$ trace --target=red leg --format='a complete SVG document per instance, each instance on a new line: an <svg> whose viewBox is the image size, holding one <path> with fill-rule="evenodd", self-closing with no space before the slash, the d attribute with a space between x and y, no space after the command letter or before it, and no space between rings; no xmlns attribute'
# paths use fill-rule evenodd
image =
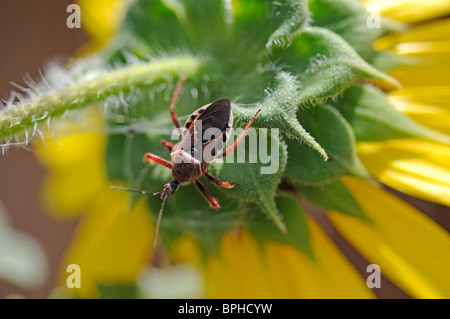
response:
<svg viewBox="0 0 450 319"><path fill-rule="evenodd" d="M205 172L204 175L213 183L224 188L228 189L232 188L237 185L236 183L231 181L232 182L226 182L218 180L218 179L211 175L207 172Z"/></svg>
<svg viewBox="0 0 450 319"><path fill-rule="evenodd" d="M174 111L174 108L180 92L184 82L184 78L180 78L177 83L171 103L170 108L170 110L172 118L174 125L178 128L180 128L180 124L176 115Z"/></svg>
<svg viewBox="0 0 450 319"><path fill-rule="evenodd" d="M251 119L246 126L243 132L239 135L234 144L225 150L223 154L223 157L225 157L232 152L244 137L245 137L246 133L254 121L261 109L256 112L256 113Z"/></svg>
<svg viewBox="0 0 450 319"><path fill-rule="evenodd" d="M220 207L217 201L207 190L200 182L198 179L195 179L194 181L197 187L204 197L205 197L212 207L212 208L216 209L216 210L220 208Z"/></svg>
<svg viewBox="0 0 450 319"><path fill-rule="evenodd" d="M171 142L169 142L164 139L162 139L161 142L164 147L170 152L171 152L175 144Z"/></svg>
<svg viewBox="0 0 450 319"><path fill-rule="evenodd" d="M154 164L153 162L155 162L168 168L172 168L174 166L172 162L166 160L156 155L150 153L146 153L144 156L144 162L151 166L155 165Z"/></svg>

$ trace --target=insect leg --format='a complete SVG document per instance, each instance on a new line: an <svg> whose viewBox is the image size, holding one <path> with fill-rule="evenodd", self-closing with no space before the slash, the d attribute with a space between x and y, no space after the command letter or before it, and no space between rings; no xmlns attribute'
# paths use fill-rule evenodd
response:
<svg viewBox="0 0 450 319"><path fill-rule="evenodd" d="M144 156L144 162L151 166L153 166L154 163L152 162L155 162L168 168L172 168L174 166L172 162L166 160L156 155L150 153L146 153Z"/></svg>
<svg viewBox="0 0 450 319"><path fill-rule="evenodd" d="M198 179L195 179L194 182L199 190L202 194L207 200L214 209L219 209L220 207L217 201L207 190L200 182Z"/></svg>
<svg viewBox="0 0 450 319"><path fill-rule="evenodd" d="M175 144L171 142L169 142L164 139L162 139L161 142L164 147L170 152L171 152Z"/></svg>
<svg viewBox="0 0 450 319"><path fill-rule="evenodd" d="M237 185L235 182L221 181L216 178L208 173L209 172L205 172L204 175L213 183L224 188L230 189Z"/></svg>
<svg viewBox="0 0 450 319"><path fill-rule="evenodd" d="M261 109L256 112L256 113L250 120L246 126L244 130L238 137L233 145L226 149L223 153L223 157L225 157L232 152L244 137L245 137L246 133L254 121Z"/></svg>
<svg viewBox="0 0 450 319"><path fill-rule="evenodd" d="M178 120L177 116L174 111L174 108L180 92L182 87L184 83L184 79L182 78L180 78L177 83L174 93L174 94L171 101L170 110L173 122L176 127L176 128L180 128L180 124Z"/></svg>

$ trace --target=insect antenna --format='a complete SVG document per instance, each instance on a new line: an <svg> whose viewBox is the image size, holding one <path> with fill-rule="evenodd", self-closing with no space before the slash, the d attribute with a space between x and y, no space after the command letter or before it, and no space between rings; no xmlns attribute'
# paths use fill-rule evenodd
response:
<svg viewBox="0 0 450 319"><path fill-rule="evenodd" d="M155 248L158 234L159 230L160 223L162 216L163 211L166 201L168 197L164 197L163 200L161 208L159 212L157 221L155 231L152 247Z"/></svg>
<svg viewBox="0 0 450 319"><path fill-rule="evenodd" d="M131 189L115 186L110 186L111 189L120 190L124 191L133 192L145 195L155 195L153 196L161 195L162 193L162 191L153 193L140 190Z"/></svg>

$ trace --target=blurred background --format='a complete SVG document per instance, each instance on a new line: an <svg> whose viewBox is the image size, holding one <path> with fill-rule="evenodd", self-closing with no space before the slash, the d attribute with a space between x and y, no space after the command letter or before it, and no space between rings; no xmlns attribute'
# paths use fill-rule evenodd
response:
<svg viewBox="0 0 450 319"><path fill-rule="evenodd" d="M34 80L39 78L39 70L50 60L73 56L79 47L88 41L88 35L81 29L69 29L66 25L66 20L70 13L66 12L67 6L75 1L59 0L21 0L17 1L0 1L0 41L1 45L0 56L0 98L9 99L10 91L16 89L10 82L24 86L23 76L28 72ZM39 288L28 289L5 281L0 278L0 298L19 295L28 298L47 298L56 284L56 274L61 269L60 260L78 221L56 220L44 211L40 198L40 187L45 171L34 159L32 149L10 149L4 156L0 156L0 201L3 205L9 225L18 231L31 235L41 246L48 262L47 276ZM322 213L318 211L314 216L363 276L367 276L366 269L368 262L357 253L334 229ZM450 215L447 207L430 203L390 190L396 195L410 203L436 221L446 229L450 231ZM385 298L408 298L408 296L383 277L382 288L374 290L378 297ZM8 256L0 256L0 260L7 260Z"/></svg>
<svg viewBox="0 0 450 319"><path fill-rule="evenodd" d="M69 29L66 25L66 20L69 14L66 10L68 5L74 1L60 0L22 0L18 1L0 1L0 43L2 43L0 53L0 98L8 99L10 91L16 89L10 82L24 85L23 77L28 71L33 79L39 79L39 70L50 60L71 56L88 38L83 29ZM9 150L5 156L0 156L0 200L9 215L9 222L13 227L30 234L41 244L48 259L48 279L40 289L27 290L13 285L0 280L0 298L16 293L31 298L42 298L47 296L55 285L55 277L61 256L70 239L77 221L67 222L58 221L46 215L40 202L40 186L44 173L43 169L33 157L33 152L29 150L17 150Z"/></svg>

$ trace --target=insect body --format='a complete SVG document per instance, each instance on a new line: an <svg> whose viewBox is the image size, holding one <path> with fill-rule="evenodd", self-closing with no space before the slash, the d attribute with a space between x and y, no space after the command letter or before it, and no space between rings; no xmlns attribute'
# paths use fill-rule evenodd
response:
<svg viewBox="0 0 450 319"><path fill-rule="evenodd" d="M171 152L171 158L174 165L172 169L173 178L183 184L193 182L194 180L203 175L211 161L215 158L222 149L228 139L228 130L231 128L233 119L230 102L228 99L220 99L220 100L200 108L191 115L185 124L181 142L172 147L166 142L164 143ZM210 136L205 135L208 130L215 130L215 133Z"/></svg>
<svg viewBox="0 0 450 319"><path fill-rule="evenodd" d="M157 163L171 169L173 180L165 184L161 192L153 193L137 190L126 189L118 187L111 188L135 192L148 195L160 195L163 201L158 217L153 245L155 246L160 222L164 206L167 198L174 193L181 184L189 184L193 182L212 207L219 210L220 207L217 201L208 191L198 179L200 177L204 175L213 183L225 188L231 188L235 186L235 182L221 181L208 173L207 168L210 163L215 158L220 155L224 157L231 153L246 134L260 110L256 113L236 140L234 144L225 150L223 149L229 137L228 134L233 122L233 116L229 99L220 99L212 103L202 107L193 112L186 121L182 135L182 139L178 144L174 144L165 140L161 140L162 145L170 151L172 162L151 153L146 153L143 161L150 165ZM173 122L177 129L182 130L174 110L174 107L183 83L180 79L177 85L170 107Z"/></svg>

